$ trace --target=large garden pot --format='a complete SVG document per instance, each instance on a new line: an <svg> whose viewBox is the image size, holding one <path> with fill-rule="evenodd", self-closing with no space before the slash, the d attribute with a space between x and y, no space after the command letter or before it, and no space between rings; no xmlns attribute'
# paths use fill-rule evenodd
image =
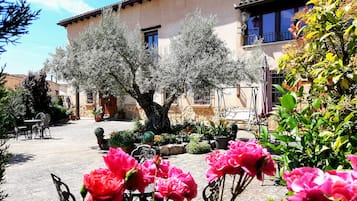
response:
<svg viewBox="0 0 357 201"><path fill-rule="evenodd" d="M230 137L226 136L215 136L215 141L216 149L227 149L228 147L228 142L230 141Z"/></svg>

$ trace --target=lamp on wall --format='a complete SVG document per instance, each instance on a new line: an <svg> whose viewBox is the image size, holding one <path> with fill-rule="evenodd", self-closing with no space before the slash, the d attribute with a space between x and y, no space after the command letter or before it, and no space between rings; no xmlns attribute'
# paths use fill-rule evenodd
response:
<svg viewBox="0 0 357 201"><path fill-rule="evenodd" d="M251 14L245 11L241 11L241 23L242 23L241 27L243 34L247 28L247 23L249 19L250 15Z"/></svg>

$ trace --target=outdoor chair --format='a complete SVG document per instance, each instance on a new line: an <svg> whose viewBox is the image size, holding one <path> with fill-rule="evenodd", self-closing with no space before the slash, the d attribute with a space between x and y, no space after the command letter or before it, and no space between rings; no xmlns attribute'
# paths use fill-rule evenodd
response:
<svg viewBox="0 0 357 201"><path fill-rule="evenodd" d="M22 135L20 134L24 135L26 139L30 138L30 135L32 139L32 135L28 132L28 130L27 126L17 126L15 123L14 125L14 129L16 140L18 140L19 135Z"/></svg>
<svg viewBox="0 0 357 201"><path fill-rule="evenodd" d="M156 153L155 149L151 147L152 146L145 144L143 144L138 146L131 152L131 156L133 156L139 163L143 163L145 160L149 159L153 159L156 154ZM150 186L146 188L144 193L142 194L138 191L132 191L126 190L124 194L123 200L126 201L147 201L152 200L154 190L154 186ZM159 199L154 199L157 200Z"/></svg>
<svg viewBox="0 0 357 201"><path fill-rule="evenodd" d="M38 124L33 126L32 130L34 131L35 135L40 135L40 138L49 137L49 138L51 137L49 123L50 125L51 118L49 114L46 114L42 112L39 112L35 117L35 119L39 119L42 121Z"/></svg>
<svg viewBox="0 0 357 201"><path fill-rule="evenodd" d="M59 198L60 201L74 201L76 200L73 194L71 193L69 188L68 185L61 181L61 178L51 173L51 176L56 188Z"/></svg>
<svg viewBox="0 0 357 201"><path fill-rule="evenodd" d="M156 154L156 150L149 145L145 144L143 144L138 146L131 152L131 156L133 156L139 163L143 163L145 160L149 159L153 159Z"/></svg>
<svg viewBox="0 0 357 201"><path fill-rule="evenodd" d="M202 196L204 200L205 201L215 201L220 200L220 195L221 197L224 180L225 178L223 177L221 177L217 179L210 183L204 188L202 192Z"/></svg>

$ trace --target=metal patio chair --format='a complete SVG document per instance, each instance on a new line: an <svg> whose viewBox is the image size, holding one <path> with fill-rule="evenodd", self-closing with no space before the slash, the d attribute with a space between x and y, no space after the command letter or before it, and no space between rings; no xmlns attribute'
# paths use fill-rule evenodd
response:
<svg viewBox="0 0 357 201"><path fill-rule="evenodd" d="M55 185L59 198L60 201L76 201L76 200L73 194L71 193L69 188L68 185L61 181L61 178L51 173L51 175L53 182Z"/></svg>

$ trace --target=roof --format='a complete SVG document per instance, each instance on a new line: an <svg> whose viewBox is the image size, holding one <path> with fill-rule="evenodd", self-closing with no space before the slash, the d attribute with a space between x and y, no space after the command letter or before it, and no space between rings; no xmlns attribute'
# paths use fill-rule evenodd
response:
<svg viewBox="0 0 357 201"><path fill-rule="evenodd" d="M121 9L125 9L126 6L134 6L135 3L140 3L140 4L145 0L123 0L120 2L119 0L118 3L111 4L107 6L93 10L77 15L60 21L56 24L65 27L68 25L72 23L75 23L79 21L82 21L91 17L95 17L102 14L103 9L110 8L117 12L119 5L121 5ZM150 1L152 0L148 0L146 1Z"/></svg>
<svg viewBox="0 0 357 201"><path fill-rule="evenodd" d="M273 1L271 0L241 0L238 6L234 7L237 9L243 9L249 7L254 6L268 2Z"/></svg>

